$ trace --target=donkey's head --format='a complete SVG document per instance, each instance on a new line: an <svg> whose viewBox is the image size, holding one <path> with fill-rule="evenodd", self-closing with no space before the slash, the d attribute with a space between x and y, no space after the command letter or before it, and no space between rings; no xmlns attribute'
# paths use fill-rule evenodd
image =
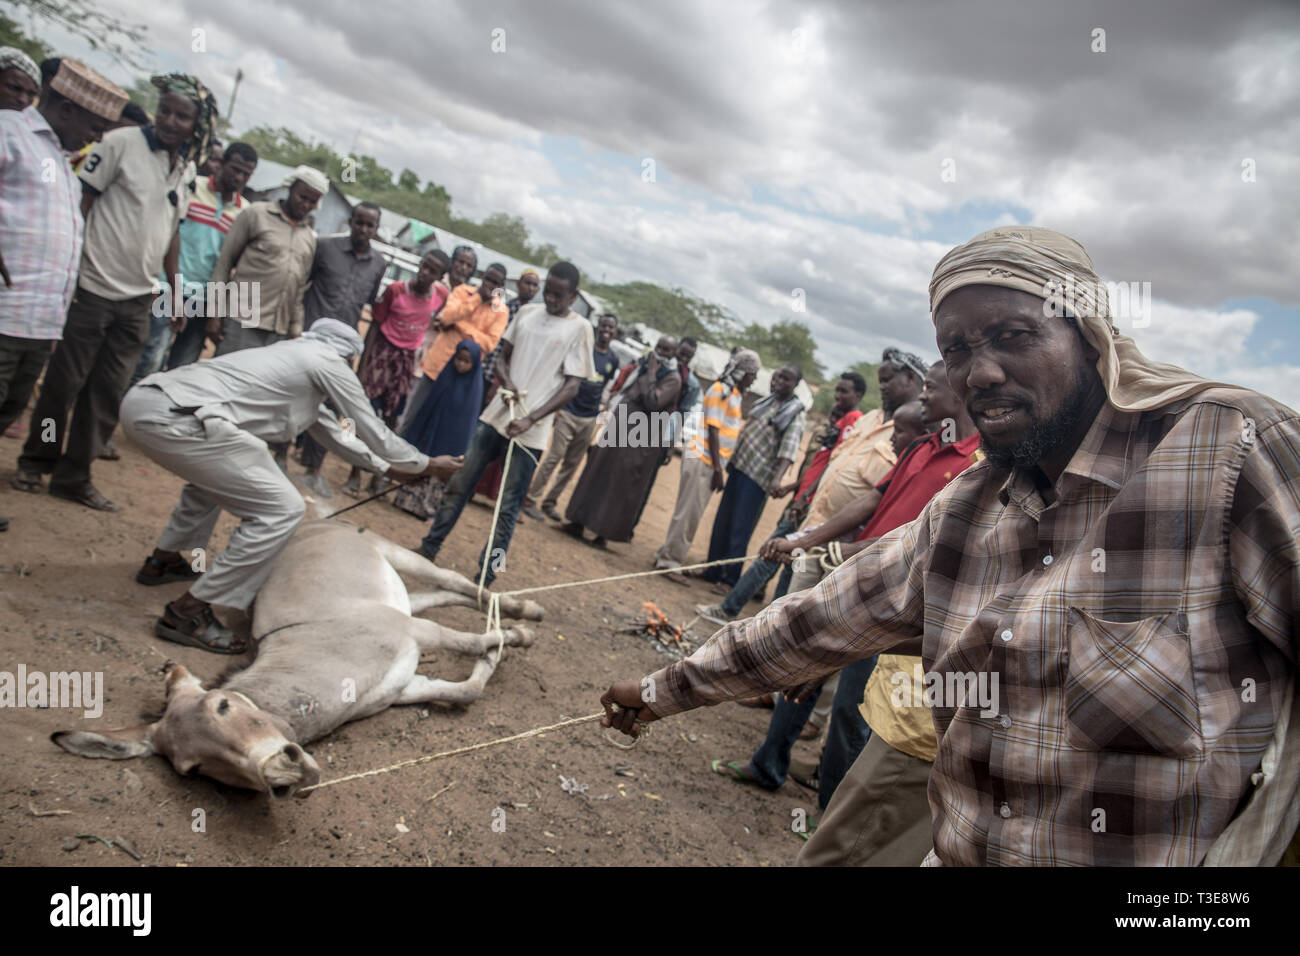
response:
<svg viewBox="0 0 1300 956"><path fill-rule="evenodd" d="M175 769L182 774L197 773L239 788L265 791L275 796L288 795L319 782L319 765L304 749L285 735L289 726L236 691L220 689L208 690L184 666L170 662L165 666L166 706L162 718L157 723L101 733L78 731L55 732L50 738L63 749L87 758L122 759L159 754L169 759Z"/></svg>

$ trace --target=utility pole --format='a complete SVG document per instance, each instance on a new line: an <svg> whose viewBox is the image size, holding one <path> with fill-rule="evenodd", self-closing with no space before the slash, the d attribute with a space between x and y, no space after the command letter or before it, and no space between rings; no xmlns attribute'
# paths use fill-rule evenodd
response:
<svg viewBox="0 0 1300 956"><path fill-rule="evenodd" d="M232 121L238 90L243 77L242 69L237 69L234 85L226 118L227 129L230 129L230 124Z"/></svg>

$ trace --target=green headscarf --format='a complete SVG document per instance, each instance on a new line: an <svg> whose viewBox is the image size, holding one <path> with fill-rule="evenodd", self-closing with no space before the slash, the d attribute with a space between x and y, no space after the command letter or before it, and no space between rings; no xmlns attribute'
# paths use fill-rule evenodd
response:
<svg viewBox="0 0 1300 956"><path fill-rule="evenodd" d="M169 92L181 95L195 102L197 109L196 121L191 137L181 146L180 155L200 165L207 157L215 131L215 125L219 114L215 97L198 78L187 74L173 73L151 77L151 82L160 92L160 96Z"/></svg>

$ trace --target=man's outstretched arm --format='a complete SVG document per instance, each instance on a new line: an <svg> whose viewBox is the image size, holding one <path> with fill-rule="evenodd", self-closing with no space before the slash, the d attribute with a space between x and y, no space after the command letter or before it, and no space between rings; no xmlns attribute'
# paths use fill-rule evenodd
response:
<svg viewBox="0 0 1300 956"><path fill-rule="evenodd" d="M796 686L876 653L901 646L907 649L918 640L923 624L923 570L929 559L928 508L919 519L882 537L857 560L843 564L818 585L776 601L753 618L729 623L689 657L638 680L615 681L601 698L606 713L603 723L636 737L637 725L701 706Z"/></svg>

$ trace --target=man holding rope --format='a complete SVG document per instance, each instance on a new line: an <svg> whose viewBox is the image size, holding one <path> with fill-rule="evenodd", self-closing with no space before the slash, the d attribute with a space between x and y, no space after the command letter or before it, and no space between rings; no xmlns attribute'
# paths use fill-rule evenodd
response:
<svg viewBox="0 0 1300 956"><path fill-rule="evenodd" d="M1107 291L1080 243L1049 229L1011 226L985 232L940 259L930 285L931 310L950 386L969 410L988 457L953 477L914 520L883 535L809 591L787 595L754 618L729 624L691 656L643 679L617 682L602 696L606 725L636 737L641 724L707 704L798 685L881 651L919 654L939 693L930 701L939 747L929 784L933 845L927 865L1276 865L1300 824L1300 698L1295 694L1300 646L1300 415L1250 390L1220 385L1148 359L1112 323ZM836 822L834 800L823 827Z"/></svg>
<svg viewBox="0 0 1300 956"><path fill-rule="evenodd" d="M163 639L219 653L234 654L247 650L213 614L212 604L247 609L305 513L304 501L274 460L267 444L287 441L305 430L332 451L356 465L400 478L434 475L445 478L457 470L460 460L446 455L431 459L389 431L375 414L349 362L362 351L362 339L349 324L323 317L299 338L245 350L149 376L129 391L120 408L123 428L153 460L188 481L154 552L136 575L137 582L151 586L177 581L196 581L188 593L167 605L154 630ZM243 519L224 550L205 570L207 543L223 508ZM328 399L345 417L342 422L322 404Z"/></svg>
<svg viewBox="0 0 1300 956"><path fill-rule="evenodd" d="M495 373L502 386L481 415L462 468L450 482L428 532L416 550L433 561L488 466L503 455L510 454L491 535L479 558L479 581L489 587L504 564L514 527L536 466L549 440L553 414L576 396L581 382L595 374L593 360L594 334L590 321L570 309L579 291L579 270L569 262L558 262L549 269L543 292L544 304L523 305L503 336Z"/></svg>

